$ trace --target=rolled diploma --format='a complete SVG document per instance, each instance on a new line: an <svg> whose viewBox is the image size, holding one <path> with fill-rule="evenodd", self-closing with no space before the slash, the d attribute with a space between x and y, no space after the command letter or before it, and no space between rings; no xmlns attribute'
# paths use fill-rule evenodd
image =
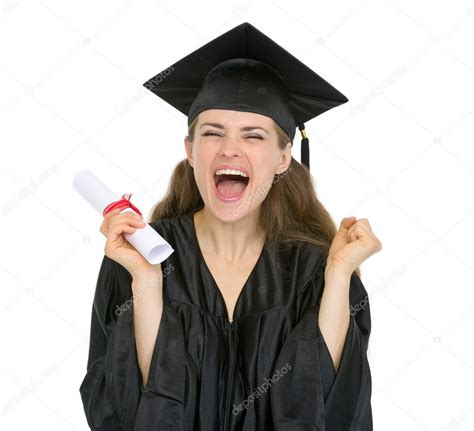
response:
<svg viewBox="0 0 474 431"><path fill-rule="evenodd" d="M139 228L132 234L125 233L123 234L127 241L134 246L137 251L151 264L155 264L163 262L174 250L158 233L158 232L145 222L145 227ZM82 170L76 174L73 180L73 188L102 215L106 206L115 201L120 200L116 195L89 170ZM136 213L132 208L125 208L122 212L129 211Z"/></svg>

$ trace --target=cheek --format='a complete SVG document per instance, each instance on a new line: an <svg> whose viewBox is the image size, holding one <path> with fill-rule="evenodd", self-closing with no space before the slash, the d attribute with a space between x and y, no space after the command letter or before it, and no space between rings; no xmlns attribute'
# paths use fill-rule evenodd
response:
<svg viewBox="0 0 474 431"><path fill-rule="evenodd" d="M259 161L265 161L268 165L268 163L273 164L278 161L280 153L276 143L268 140L262 142L258 145L254 145L251 149L251 154L255 159L259 159Z"/></svg>
<svg viewBox="0 0 474 431"><path fill-rule="evenodd" d="M276 151L272 148L264 148L260 151L256 151L252 154L249 155L249 159L252 160L252 164L254 168L254 172L258 172L257 173L256 177L260 179L273 179L275 173L278 168L278 165L280 161L280 153Z"/></svg>
<svg viewBox="0 0 474 431"><path fill-rule="evenodd" d="M260 169L257 174L254 178L254 185L257 187L263 187L268 184L271 184L274 178L274 172L273 170L268 168L269 167L265 167L265 169Z"/></svg>
<svg viewBox="0 0 474 431"><path fill-rule="evenodd" d="M194 169L195 177L198 182L206 181L209 178L212 162L214 155L210 151L206 151L201 145L200 147L196 147L194 154Z"/></svg>
<svg viewBox="0 0 474 431"><path fill-rule="evenodd" d="M275 170L271 169L267 169L260 171L258 175L255 179L253 186L256 188L266 192L267 193L274 184L278 181L278 177L275 176Z"/></svg>

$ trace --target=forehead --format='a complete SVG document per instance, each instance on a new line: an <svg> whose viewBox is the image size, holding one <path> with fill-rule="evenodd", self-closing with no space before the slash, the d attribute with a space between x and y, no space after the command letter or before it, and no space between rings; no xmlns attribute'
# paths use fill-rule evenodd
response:
<svg viewBox="0 0 474 431"><path fill-rule="evenodd" d="M222 124L224 127L229 128L235 127L236 128L247 126L260 126L268 128L271 128L273 124L273 119L261 114L250 112L232 110L216 109L210 109L204 111L199 114L198 125L209 122Z"/></svg>

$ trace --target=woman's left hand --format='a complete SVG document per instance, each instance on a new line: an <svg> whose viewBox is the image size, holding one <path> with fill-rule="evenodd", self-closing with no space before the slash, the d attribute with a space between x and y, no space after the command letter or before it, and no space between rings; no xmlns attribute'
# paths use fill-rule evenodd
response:
<svg viewBox="0 0 474 431"><path fill-rule="evenodd" d="M349 275L365 260L373 254L379 252L382 247L381 241L374 234L366 218L356 219L356 217L349 217L343 219L337 232L330 246L326 269L337 269Z"/></svg>

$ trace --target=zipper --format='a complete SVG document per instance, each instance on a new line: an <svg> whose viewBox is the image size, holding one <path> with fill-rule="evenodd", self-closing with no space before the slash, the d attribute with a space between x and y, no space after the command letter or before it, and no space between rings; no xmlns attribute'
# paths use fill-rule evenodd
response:
<svg viewBox="0 0 474 431"><path fill-rule="evenodd" d="M234 320L230 323L227 319L227 323L230 327L230 374L228 380L228 387L226 393L226 405L224 417L224 431L227 431L229 426L231 406L231 395L233 394L234 372L235 363L236 347L235 324Z"/></svg>

